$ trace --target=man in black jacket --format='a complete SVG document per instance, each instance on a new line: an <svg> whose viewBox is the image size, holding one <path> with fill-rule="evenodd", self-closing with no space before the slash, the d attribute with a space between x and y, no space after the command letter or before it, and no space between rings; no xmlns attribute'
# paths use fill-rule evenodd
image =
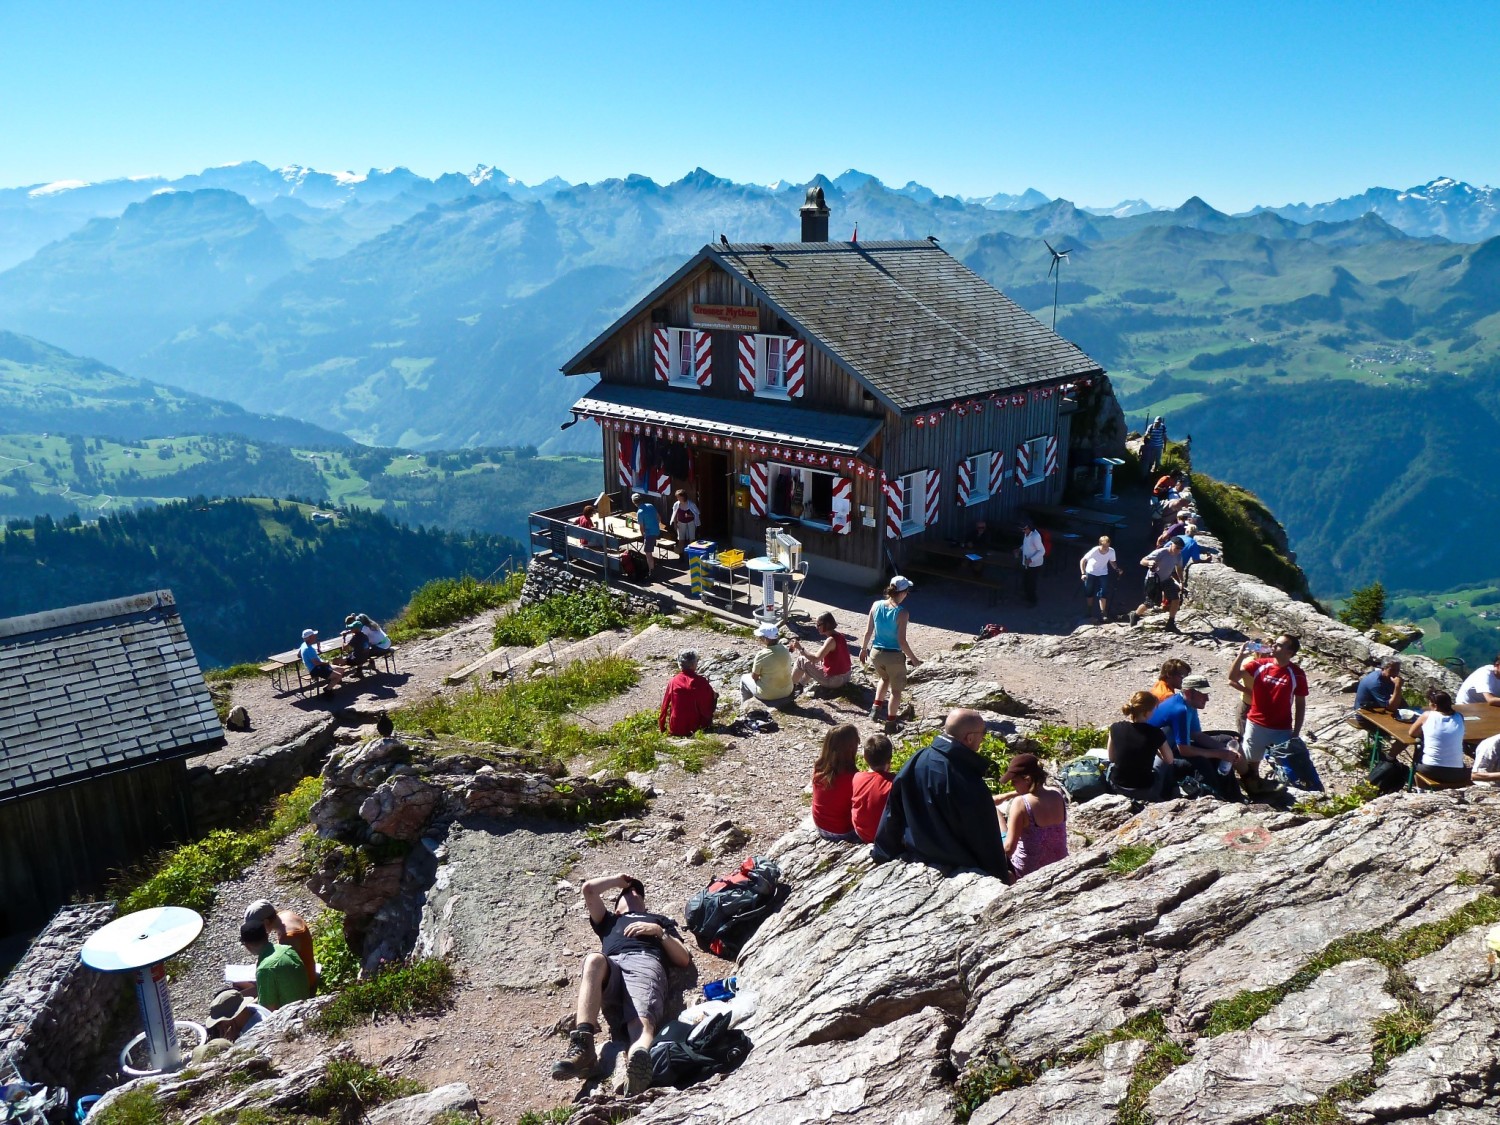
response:
<svg viewBox="0 0 1500 1125"><path fill-rule="evenodd" d="M873 843L873 857L880 862L896 858L912 859L947 868L979 870L1009 883L1014 882L993 801L984 781L988 762L977 752L987 732L983 716L971 709L955 709L948 715L941 735L907 762L894 779L885 810Z"/></svg>

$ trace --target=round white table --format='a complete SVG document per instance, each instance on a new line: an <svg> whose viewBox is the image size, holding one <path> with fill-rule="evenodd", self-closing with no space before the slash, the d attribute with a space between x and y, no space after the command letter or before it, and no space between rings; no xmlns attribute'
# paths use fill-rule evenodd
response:
<svg viewBox="0 0 1500 1125"><path fill-rule="evenodd" d="M789 569L781 562L766 555L746 560L745 564L748 569L762 575L763 585L763 607L754 615L764 623L779 624L780 616L776 608L775 575Z"/></svg>
<svg viewBox="0 0 1500 1125"><path fill-rule="evenodd" d="M168 990L164 962L189 946L199 935L204 924L200 915L191 909L168 906L138 911L106 924L87 939L80 952L82 963L100 972L132 974L145 1031L125 1049L127 1054L142 1036L147 1043L154 1073L178 1070L184 1063Z"/></svg>

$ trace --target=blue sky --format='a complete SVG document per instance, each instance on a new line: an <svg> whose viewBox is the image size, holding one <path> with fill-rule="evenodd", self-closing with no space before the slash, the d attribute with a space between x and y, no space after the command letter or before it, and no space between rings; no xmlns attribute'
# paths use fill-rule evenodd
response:
<svg viewBox="0 0 1500 1125"><path fill-rule="evenodd" d="M154 173L174 175L243 159L357 170L402 164L429 175L490 162L531 183L555 174L576 182L635 173L670 181L699 165L739 181L799 180L856 166L898 186L911 178L944 192L972 195L1034 188L1096 206L1135 196L1171 206L1196 193L1222 209L1335 198L1375 185L1403 188L1443 174L1481 184L1500 183L1500 87L1487 60L1500 28L1500 5L1489 3L1160 4L990 3L517 4L483 3L30 4L0 0L0 186Z"/></svg>

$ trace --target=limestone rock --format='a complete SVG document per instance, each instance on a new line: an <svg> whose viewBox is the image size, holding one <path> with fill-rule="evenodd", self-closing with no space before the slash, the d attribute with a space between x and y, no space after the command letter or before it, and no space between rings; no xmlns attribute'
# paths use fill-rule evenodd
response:
<svg viewBox="0 0 1500 1125"><path fill-rule="evenodd" d="M250 717L246 708L242 705L236 705L229 711L225 724L230 730L243 732L250 729Z"/></svg>
<svg viewBox="0 0 1500 1125"><path fill-rule="evenodd" d="M970 1119L970 1125L1031 1125L1038 1122L1086 1122L1113 1123L1127 1090L1134 1066L1145 1051L1145 1045L1139 1039L1110 1043L1097 1058L1066 1068L1054 1068L1043 1073L1033 1085L1003 1092L982 1105Z"/></svg>
<svg viewBox="0 0 1500 1125"><path fill-rule="evenodd" d="M459 1082L441 1086L425 1093L393 1101L368 1111L363 1117L367 1125L429 1125L453 1114L478 1114L477 1101L467 1084Z"/></svg>
<svg viewBox="0 0 1500 1125"><path fill-rule="evenodd" d="M359 815L374 831L397 840L414 840L421 836L423 829L442 802L442 790L408 775L398 775L383 782L360 804Z"/></svg>

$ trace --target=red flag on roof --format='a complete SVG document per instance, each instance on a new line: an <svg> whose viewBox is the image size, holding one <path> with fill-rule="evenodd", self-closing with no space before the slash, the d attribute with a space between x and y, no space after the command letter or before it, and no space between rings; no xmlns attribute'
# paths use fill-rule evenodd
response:
<svg viewBox="0 0 1500 1125"><path fill-rule="evenodd" d="M852 243L857 243L858 237L858 228L857 223L854 226L853 234L851 240Z"/></svg>

